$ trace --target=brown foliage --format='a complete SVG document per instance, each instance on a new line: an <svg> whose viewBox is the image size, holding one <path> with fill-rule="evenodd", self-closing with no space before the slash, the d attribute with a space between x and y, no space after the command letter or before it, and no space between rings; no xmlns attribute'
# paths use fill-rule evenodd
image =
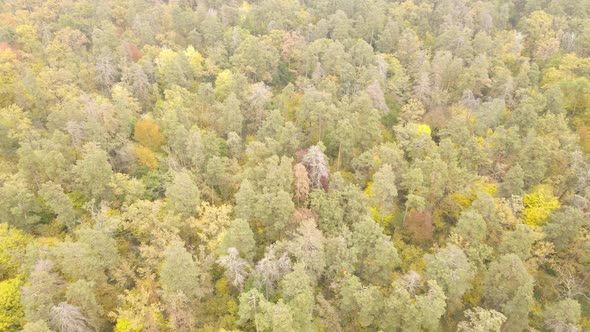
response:
<svg viewBox="0 0 590 332"><path fill-rule="evenodd" d="M403 223L404 228L409 234L413 240L419 243L423 243L431 240L433 236L434 228L432 214L430 211L423 211L411 210L407 215Z"/></svg>

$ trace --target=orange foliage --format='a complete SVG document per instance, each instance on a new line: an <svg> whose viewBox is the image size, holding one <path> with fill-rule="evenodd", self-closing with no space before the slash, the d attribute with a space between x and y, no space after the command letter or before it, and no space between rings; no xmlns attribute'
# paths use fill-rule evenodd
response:
<svg viewBox="0 0 590 332"><path fill-rule="evenodd" d="M126 43L125 46L129 56L136 62L142 57L141 51L133 44L131 43Z"/></svg>
<svg viewBox="0 0 590 332"><path fill-rule="evenodd" d="M160 127L150 119L146 119L136 122L135 129L133 138L138 142L144 146L149 148L153 150L157 150L164 142L164 138L160 131Z"/></svg>

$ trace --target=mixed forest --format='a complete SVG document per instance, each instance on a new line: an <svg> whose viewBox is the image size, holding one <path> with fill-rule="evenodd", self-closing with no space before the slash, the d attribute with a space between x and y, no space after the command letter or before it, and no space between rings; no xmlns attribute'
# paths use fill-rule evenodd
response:
<svg viewBox="0 0 590 332"><path fill-rule="evenodd" d="M0 2L0 331L50 332L183 332L298 332L457 331L461 332L590 331L590 0L78 0L4 0Z"/></svg>

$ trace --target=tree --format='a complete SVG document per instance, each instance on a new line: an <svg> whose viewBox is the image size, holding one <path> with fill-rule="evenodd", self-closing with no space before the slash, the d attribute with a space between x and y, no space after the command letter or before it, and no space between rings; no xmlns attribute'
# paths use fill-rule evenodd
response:
<svg viewBox="0 0 590 332"><path fill-rule="evenodd" d="M390 313L380 323L380 327L386 330L399 330L403 331L410 330L417 330L436 331L439 327L440 323L440 319L445 312L446 306L446 297L442 289L437 285L436 281L430 280L427 283L427 290L421 294L412 294L405 288L398 283L393 284L393 292L385 301L385 306L384 311Z"/></svg>
<svg viewBox="0 0 590 332"><path fill-rule="evenodd" d="M248 35L242 41L231 58L231 63L253 80L269 82L271 81L278 65L279 59L279 54L268 38L259 38Z"/></svg>
<svg viewBox="0 0 590 332"><path fill-rule="evenodd" d="M310 190L310 182L307 171L304 165L298 162L294 167L293 171L295 180L295 198L299 206L306 201Z"/></svg>
<svg viewBox="0 0 590 332"><path fill-rule="evenodd" d="M177 292L181 292L193 301L206 295L207 286L204 282L203 277L203 273L191 254L186 250L182 244L177 242L172 244L167 250L165 254L165 258L162 264L160 272L160 279L162 286L167 293L172 294Z"/></svg>
<svg viewBox="0 0 590 332"><path fill-rule="evenodd" d="M310 147L304 157L302 163L306 168L308 172L311 182L315 188L322 188L326 189L329 173L326 155L322 151L319 145L315 145Z"/></svg>
<svg viewBox="0 0 590 332"><path fill-rule="evenodd" d="M18 271L21 264L24 259L26 246L31 240L29 235L17 229L9 227L7 224L0 224L0 280L5 280L16 277Z"/></svg>
<svg viewBox="0 0 590 332"><path fill-rule="evenodd" d="M397 251L389 237L383 234L380 226L369 218L365 217L358 221L353 227L352 234L353 246L356 252L358 259L358 272L360 277L364 280L379 284L384 284L389 281L394 268L398 267L400 260Z"/></svg>
<svg viewBox="0 0 590 332"><path fill-rule="evenodd" d="M182 292L179 292L170 294L164 293L163 299L169 322L171 327L179 331L193 331L196 326L196 321L194 313L194 309L192 305L192 301Z"/></svg>
<svg viewBox="0 0 590 332"><path fill-rule="evenodd" d="M160 130L160 126L152 121L150 118L146 118L136 122L133 135L133 139L153 151L157 151L164 142L165 140Z"/></svg>
<svg viewBox="0 0 590 332"><path fill-rule="evenodd" d="M86 197L88 201L93 199L99 202L108 197L109 187L113 174L112 168L109 162L107 153L94 143L88 143L83 148L84 151L82 159L78 160L72 170L75 177L75 182L77 187Z"/></svg>
<svg viewBox="0 0 590 332"><path fill-rule="evenodd" d="M171 210L186 218L195 215L200 204L200 193L199 189L193 180L189 172L185 170L172 173L172 181L169 182L166 187L166 196L168 199L168 204Z"/></svg>
<svg viewBox="0 0 590 332"><path fill-rule="evenodd" d="M281 294L283 298L289 306L291 310L293 319L293 325L296 331L314 331L315 327L313 323L314 293L309 275L306 271L304 263L297 263L294 267L292 271L284 276L280 283Z"/></svg>
<svg viewBox="0 0 590 332"><path fill-rule="evenodd" d="M515 254L505 254L493 262L490 266L483 284L484 296L487 303L502 313L507 319L503 328L518 331L528 328L528 319L529 307L533 300L533 287L534 281L526 269L520 258Z"/></svg>
<svg viewBox="0 0 590 332"><path fill-rule="evenodd" d="M183 87L189 86L190 80L189 72L191 71L190 66L186 58L183 53L178 53L170 49L165 49L160 52L155 60L155 64L157 65L158 82L162 90L166 90L176 85Z"/></svg>
<svg viewBox="0 0 590 332"><path fill-rule="evenodd" d="M218 250L218 254L222 254L227 253L229 248L236 248L241 255L249 261L253 260L255 245L256 245L253 233L248 222L239 218L237 218L232 220L220 243Z"/></svg>
<svg viewBox="0 0 590 332"><path fill-rule="evenodd" d="M64 225L71 231L76 222L76 215L70 199L64 192L61 186L50 181L43 184L39 193L46 201L52 210L57 214L57 218L60 223Z"/></svg>
<svg viewBox="0 0 590 332"><path fill-rule="evenodd" d="M255 288L248 292L240 294L240 298L239 315L240 319L238 322L239 326L253 319L256 331L278 331L295 332L293 317L290 307L281 299L276 303L267 301Z"/></svg>
<svg viewBox="0 0 590 332"><path fill-rule="evenodd" d="M386 213L391 211L395 203L395 200L398 194L395 182L396 179L391 166L385 163L374 175L373 178L373 183L371 187L371 199L374 201L375 205L379 207L380 223L382 225Z"/></svg>
<svg viewBox="0 0 590 332"><path fill-rule="evenodd" d="M286 247L289 253L295 257L297 262L303 265L304 269L314 281L319 279L319 278L323 273L325 265L324 248L325 239L322 233L317 227L316 223L311 219L307 219L302 222L295 232L293 239L286 243Z"/></svg>
<svg viewBox="0 0 590 332"><path fill-rule="evenodd" d="M542 225L550 215L552 210L559 208L560 204L557 198L551 193L551 188L541 185L535 188L534 191L524 196L523 201L524 208L523 212L524 222L529 225L533 226L538 225Z"/></svg>
<svg viewBox="0 0 590 332"><path fill-rule="evenodd" d="M23 229L29 229L38 223L40 218L38 214L40 212L40 208L34 195L28 187L21 174L17 173L16 175L10 176L6 179L0 188L0 217L10 225Z"/></svg>
<svg viewBox="0 0 590 332"><path fill-rule="evenodd" d="M263 117L263 111L272 96L272 94L269 87L262 82L252 85L250 93L248 96L248 100L250 105L250 111L249 122L254 124L253 128L259 128L262 123Z"/></svg>
<svg viewBox="0 0 590 332"><path fill-rule="evenodd" d="M463 295L472 288L471 281L475 275L475 269L468 259L464 252L458 247L454 245L449 245L445 248L440 250L433 255L427 255L425 259L426 263L426 270L425 274L426 278L437 281L437 284L442 287L450 301L460 301Z"/></svg>
<svg viewBox="0 0 590 332"><path fill-rule="evenodd" d="M88 280L99 281L105 281L108 270L114 269L119 261L119 254L115 245L115 241L105 230L85 227L77 230L78 241L74 242L68 241L59 244L54 251L58 265L64 274L74 279L80 279L84 278Z"/></svg>
<svg viewBox="0 0 590 332"><path fill-rule="evenodd" d="M58 331L69 332L90 332L94 329L90 327L86 317L82 313L78 307L69 304L65 302L62 302L51 308L49 323L51 327Z"/></svg>
<svg viewBox="0 0 590 332"><path fill-rule="evenodd" d="M45 321L40 320L32 323L28 323L24 326L22 331L25 332L54 332L49 327Z"/></svg>
<svg viewBox="0 0 590 332"><path fill-rule="evenodd" d="M63 298L64 282L60 276L53 271L54 267L53 263L49 260L38 260L30 274L28 283L22 289L22 304L24 308L25 318L27 322L35 322L39 320L48 321L50 316L51 308L59 301Z"/></svg>
<svg viewBox="0 0 590 332"><path fill-rule="evenodd" d="M518 255L523 261L527 260L531 255L531 251L533 244L537 239L537 235L528 225L520 224L516 226L514 231L505 232L501 243L499 249L500 254L508 254L510 253Z"/></svg>
<svg viewBox="0 0 590 332"><path fill-rule="evenodd" d="M382 310L383 303L383 299L377 287L372 285L366 286L362 285L358 277L351 275L343 279L343 284L340 288L340 307L342 311L352 318L354 324L357 319L359 323L363 328L367 328L377 322Z"/></svg>
<svg viewBox="0 0 590 332"><path fill-rule="evenodd" d="M506 320L506 317L500 313L494 310L487 310L480 307L474 307L476 308L466 310L464 314L468 320L461 321L457 327L459 332L500 332L502 325Z"/></svg>
<svg viewBox="0 0 590 332"><path fill-rule="evenodd" d="M235 195L235 214L237 218L245 220L250 221L254 214L254 207L257 201L257 197L254 188L252 184L248 179L244 179L241 183L238 190Z"/></svg>
<svg viewBox="0 0 590 332"><path fill-rule="evenodd" d="M122 303L116 310L116 316L117 320L114 328L114 332L140 331L144 330L149 331L157 331L161 330L165 327L162 310L160 303L150 301L153 295L146 287L145 282L137 288L130 290L126 290L119 296Z"/></svg>
<svg viewBox="0 0 590 332"><path fill-rule="evenodd" d="M245 260L240 257L239 251L235 248L232 247L227 250L228 255L220 257L217 261L218 264L222 266L225 270L225 275L231 282L233 286L238 288L241 290L246 279L250 272L250 266Z"/></svg>
<svg viewBox="0 0 590 332"><path fill-rule="evenodd" d="M18 331L20 330L24 314L23 307L20 300L20 289L22 281L16 278L0 281L0 330L9 332Z"/></svg>
<svg viewBox="0 0 590 332"><path fill-rule="evenodd" d="M257 196L257 201L254 208L254 214L257 220L261 221L265 231L267 242L281 237L284 233L286 228L293 218L293 213L295 210L294 203L292 202L291 195L283 190L279 190L275 192L270 191L265 187L262 193Z"/></svg>
<svg viewBox="0 0 590 332"><path fill-rule="evenodd" d="M569 247L574 241L575 237L578 236L581 225L582 226L584 218L580 210L569 207L565 207L564 209L552 214L548 222L544 227L544 233L551 242L555 244L555 248L559 251L562 251Z"/></svg>
<svg viewBox="0 0 590 332"><path fill-rule="evenodd" d="M104 310L102 306L98 301L95 294L96 291L95 286L95 282L81 279L69 285L66 294L67 303L78 308L83 315L87 318L87 324L95 330L100 330L104 323L105 323L103 318Z"/></svg>
<svg viewBox="0 0 590 332"><path fill-rule="evenodd" d="M118 75L117 65L113 56L110 51L107 49L97 57L95 67L96 75L96 79L98 83L104 90L109 91L117 79Z"/></svg>
<svg viewBox="0 0 590 332"><path fill-rule="evenodd" d="M579 331L579 324L581 317L581 306L575 299L565 299L556 303L552 303L547 306L543 314L544 321L547 328L555 332L560 331Z"/></svg>
<svg viewBox="0 0 590 332"><path fill-rule="evenodd" d="M282 277L282 276L291 271L291 262L286 252L279 257L276 257L275 248L271 245L267 247L264 257L257 262L255 269L255 276L257 281L261 288L264 287L266 298L269 298L270 294L275 288L276 284Z"/></svg>
<svg viewBox="0 0 590 332"><path fill-rule="evenodd" d="M462 212L455 228L455 232L463 237L464 240L469 242L475 245L483 243L486 239L488 231L486 223L483 218L478 212L473 209L469 209Z"/></svg>

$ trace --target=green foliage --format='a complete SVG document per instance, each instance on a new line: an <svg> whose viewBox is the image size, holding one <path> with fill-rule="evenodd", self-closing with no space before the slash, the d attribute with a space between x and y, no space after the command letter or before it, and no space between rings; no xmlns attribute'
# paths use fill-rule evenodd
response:
<svg viewBox="0 0 590 332"><path fill-rule="evenodd" d="M191 177L190 173L183 171L172 173L173 179L166 185L166 196L168 199L168 203L171 210L185 217L193 216L195 215L200 204L200 193L199 189Z"/></svg>

